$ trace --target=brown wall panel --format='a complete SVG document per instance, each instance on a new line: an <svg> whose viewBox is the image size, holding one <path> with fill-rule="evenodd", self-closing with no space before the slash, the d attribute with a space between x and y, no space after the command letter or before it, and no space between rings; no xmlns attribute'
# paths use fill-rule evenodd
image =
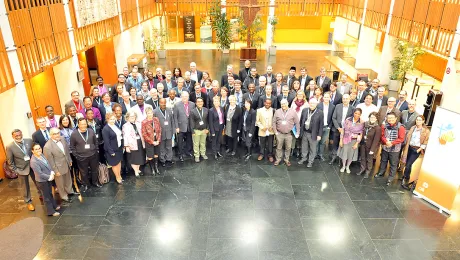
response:
<svg viewBox="0 0 460 260"><path fill-rule="evenodd" d="M419 56L419 57L416 61L415 68L428 75L440 81L442 81L447 64L447 59L431 53L426 53L423 55Z"/></svg>

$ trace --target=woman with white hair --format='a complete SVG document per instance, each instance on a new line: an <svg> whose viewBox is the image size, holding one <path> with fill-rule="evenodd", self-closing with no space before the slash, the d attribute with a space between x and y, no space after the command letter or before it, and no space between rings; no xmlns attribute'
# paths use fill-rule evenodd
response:
<svg viewBox="0 0 460 260"><path fill-rule="evenodd" d="M125 117L127 122L123 126L122 128L124 143L125 150L128 154L128 161L131 165L134 170L136 178L140 175L144 175L140 169L140 165L144 165L146 160L145 144L143 137L141 133L141 123L136 121L137 114L133 111L128 111Z"/></svg>

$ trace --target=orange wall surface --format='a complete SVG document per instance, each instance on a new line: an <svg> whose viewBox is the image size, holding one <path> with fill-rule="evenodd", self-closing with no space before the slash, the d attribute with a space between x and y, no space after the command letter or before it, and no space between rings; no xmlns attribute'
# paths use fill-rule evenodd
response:
<svg viewBox="0 0 460 260"><path fill-rule="evenodd" d="M0 177L3 178L5 177L3 166L3 164L6 160L6 154L5 147L3 143L3 141L1 135L0 136Z"/></svg>
<svg viewBox="0 0 460 260"><path fill-rule="evenodd" d="M117 82L117 73L118 75L116 64L114 49L113 39L111 39L104 41L100 43L95 46L95 50L97 58L98 68L99 75L104 78L104 83L112 85Z"/></svg>
<svg viewBox="0 0 460 260"><path fill-rule="evenodd" d="M84 78L83 81L82 81L85 93L85 96L89 95L90 88L91 88L89 71L88 70L88 66L87 64L85 51L81 51L83 52L78 53L79 67L83 70L84 74Z"/></svg>

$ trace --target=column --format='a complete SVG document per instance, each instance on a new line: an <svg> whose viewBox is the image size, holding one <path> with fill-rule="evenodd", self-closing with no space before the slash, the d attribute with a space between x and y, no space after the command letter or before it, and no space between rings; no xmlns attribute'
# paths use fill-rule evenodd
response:
<svg viewBox="0 0 460 260"><path fill-rule="evenodd" d="M460 113L460 106L458 105L460 102L460 90L458 87L460 83L460 61L456 61L455 59L458 49L460 42L460 17L459 17L452 47L448 59L447 68L443 71L445 71L443 80L441 86L441 90L443 93L442 101L441 102L441 106L447 109Z"/></svg>
<svg viewBox="0 0 460 260"><path fill-rule="evenodd" d="M395 45L395 38L389 35L389 31L391 23L393 11L395 0L392 0L390 4L390 8L388 17L387 22L385 33L384 43L381 55L380 63L379 64L377 74L378 72L378 78L381 84L389 84L390 80L389 76L391 71L390 61L394 58L396 54Z"/></svg>
<svg viewBox="0 0 460 260"><path fill-rule="evenodd" d="M276 17L275 16L275 9L274 4L275 6L275 0L270 0L269 14L267 18L267 22L266 37L266 48L267 52L269 48L273 43L273 35L272 31L273 27L269 22L270 18Z"/></svg>
<svg viewBox="0 0 460 260"><path fill-rule="evenodd" d="M358 68L365 69L372 69L375 65L374 58L374 54L377 37L377 31L368 27L361 25L359 40L356 53L355 54L356 59L355 68L360 69Z"/></svg>
<svg viewBox="0 0 460 260"><path fill-rule="evenodd" d="M333 24L334 31L333 32L333 40L344 40L346 37L347 28L348 24L348 20L347 20L344 18L340 17L336 17L336 18ZM339 49L333 41L332 48L333 51L338 51Z"/></svg>

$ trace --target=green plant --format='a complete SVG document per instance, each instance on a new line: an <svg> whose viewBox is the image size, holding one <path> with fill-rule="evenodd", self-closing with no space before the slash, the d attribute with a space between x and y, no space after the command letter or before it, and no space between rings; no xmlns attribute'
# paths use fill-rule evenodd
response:
<svg viewBox="0 0 460 260"><path fill-rule="evenodd" d="M152 37L148 37L144 42L144 46L146 51L149 53L155 52L157 49L157 47L155 39Z"/></svg>
<svg viewBox="0 0 460 260"><path fill-rule="evenodd" d="M155 28L153 28L152 31L153 39L155 43L156 50L163 50L165 49L165 45L167 34L166 30L162 28L161 29Z"/></svg>
<svg viewBox="0 0 460 260"><path fill-rule="evenodd" d="M212 29L216 32L216 36L218 41L218 48L223 50L224 49L230 49L231 43L232 42L231 37L231 26L230 22L226 17L226 13L221 13L221 3L219 0L215 0L210 9L210 13L211 25Z"/></svg>
<svg viewBox="0 0 460 260"><path fill-rule="evenodd" d="M390 63L392 70L390 74L390 80L396 80L403 81L406 73L413 70L417 60L417 57L425 53L425 51L419 46L415 46L411 45L407 42L402 40L396 39L396 48L399 53Z"/></svg>
<svg viewBox="0 0 460 260"><path fill-rule="evenodd" d="M249 28L245 25L243 16L243 12L241 12L239 17L238 18L238 26L237 33L238 31L240 41L246 41L248 36L248 31L249 29L250 41L250 46L247 47L253 47L257 48L261 47L263 40L262 35L261 37L260 33L264 28L262 21L259 14L257 14L255 19L253 23L249 26Z"/></svg>
<svg viewBox="0 0 460 260"><path fill-rule="evenodd" d="M272 34L272 45L273 45L275 37L276 26L278 23L278 18L275 16L270 16L268 21L269 23L272 27L271 26Z"/></svg>

